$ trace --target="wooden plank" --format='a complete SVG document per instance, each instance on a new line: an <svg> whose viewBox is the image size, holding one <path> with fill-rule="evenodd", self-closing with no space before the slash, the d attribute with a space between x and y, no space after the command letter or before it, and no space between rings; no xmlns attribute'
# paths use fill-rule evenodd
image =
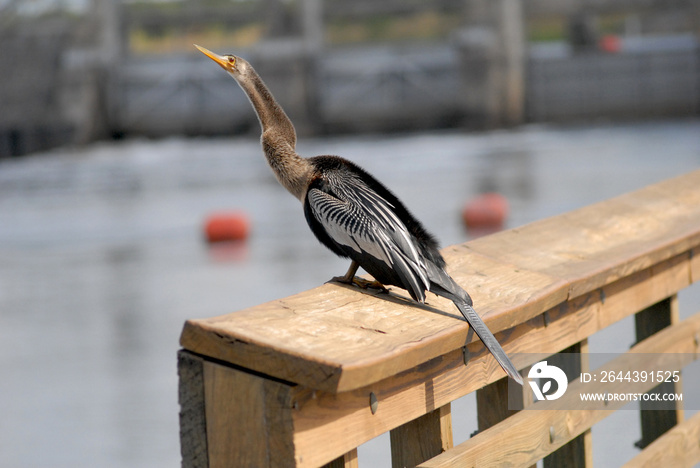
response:
<svg viewBox="0 0 700 468"><path fill-rule="evenodd" d="M392 468L413 468L419 464L453 447L453 439L451 417L451 405L448 404L390 431L390 436L392 463Z"/></svg>
<svg viewBox="0 0 700 468"><path fill-rule="evenodd" d="M574 298L607 286L700 245L700 170L599 204L444 250L451 274L472 293L477 310L495 333L531 319L569 298ZM380 295L334 284L327 284L314 290L224 316L186 322L181 339L184 348L319 390L339 392L361 388L460 348L468 337L468 329L451 303L431 296L425 306L408 300L405 291L394 289L391 295Z"/></svg>
<svg viewBox="0 0 700 468"><path fill-rule="evenodd" d="M655 406L650 402L640 401L641 439L634 444L642 450L664 433L683 420L683 407L682 402L669 402L670 409L664 410L649 410ZM677 295L674 295L635 314L635 325L637 341L642 341L652 336L659 331L680 321L679 316ZM664 382L653 388L649 393L681 393L681 381L678 382Z"/></svg>
<svg viewBox="0 0 700 468"><path fill-rule="evenodd" d="M626 404L624 401L590 402L585 406L580 400L579 393L584 392L637 393L649 390L655 383L649 382L628 383L623 380L615 383L596 382L584 384L579 381L572 382L565 395L556 400L539 402L534 405L537 409L522 411L446 452L420 465L424 468L436 468L509 465L514 466L530 465L556 450ZM693 336L700 330L700 313L674 326L667 328L635 346L627 353L602 366L598 371L618 371L622 369L630 369L652 371L681 368L696 359L699 348ZM575 407L582 408L577 410L569 409ZM502 444L505 439L509 444Z"/></svg>
<svg viewBox="0 0 700 468"><path fill-rule="evenodd" d="M292 466L301 462L294 454L292 417L294 388L287 384L282 383L226 366L205 360L203 366L209 468L237 466L265 467Z"/></svg>
<svg viewBox="0 0 700 468"><path fill-rule="evenodd" d="M632 460L625 464L624 468L658 467L662 466L677 467L689 467L696 466L700 461L700 415L700 411L684 422L676 426L654 441Z"/></svg>
<svg viewBox="0 0 700 468"><path fill-rule="evenodd" d="M203 359L199 357L181 349L178 353L178 362L180 419L180 442L182 461L182 466L186 468L208 468L209 464L207 444L204 390Z"/></svg>
<svg viewBox="0 0 700 468"><path fill-rule="evenodd" d="M327 446L327 440L335 440L335 450L328 458L316 460L320 465L385 432L432 411L503 377L503 372L478 341L469 345L471 358L467 366L463 365L461 350L457 350L417 366L409 370L363 388L338 394L308 389L297 396L299 410L294 412L295 428L302 433L295 438L295 445L300 453L312 453L316 447ZM570 346L614 322L632 314L661 300L669 295L668 291L680 289L688 285L688 258L681 256L651 269L635 274L608 287L605 294L595 291L548 311L549 321L545 323L541 316L515 328L502 342L507 352L529 354L512 354L516 366L520 369L539 361L538 352L543 358ZM370 391L375 394L379 403L378 410L374 415L369 408Z"/></svg>
<svg viewBox="0 0 700 468"><path fill-rule="evenodd" d="M593 466L592 455L592 434L590 428L555 451L543 458L543 468L555 468L563 466L571 468L584 468ZM589 372L587 352L588 354L588 340L584 340L554 355L547 360L548 364L556 366L565 371L569 382L575 381L580 376L582 372ZM576 361L570 359L564 359L562 355L569 353L579 354L581 358Z"/></svg>
<svg viewBox="0 0 700 468"><path fill-rule="evenodd" d="M505 378L494 382L476 391L477 417L477 424L478 432L482 432L497 424L511 416L519 411L511 408L523 408L532 404L532 392L528 384L520 387L522 391L516 393L508 390L509 381ZM537 468L535 463L531 468ZM528 374L520 372L524 375Z"/></svg>
<svg viewBox="0 0 700 468"><path fill-rule="evenodd" d="M508 379L500 379L476 391L477 413L477 427L479 432L484 431L517 412L517 410L509 410ZM525 403L520 402L522 406Z"/></svg>

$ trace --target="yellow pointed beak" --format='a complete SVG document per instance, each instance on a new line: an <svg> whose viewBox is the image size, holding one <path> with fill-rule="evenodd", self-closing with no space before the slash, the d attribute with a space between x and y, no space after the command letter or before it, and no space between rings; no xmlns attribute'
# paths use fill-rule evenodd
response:
<svg viewBox="0 0 700 468"><path fill-rule="evenodd" d="M194 44L195 47L201 52L214 61L227 71L232 70L235 66L235 58L231 57L227 57L218 55L201 46Z"/></svg>

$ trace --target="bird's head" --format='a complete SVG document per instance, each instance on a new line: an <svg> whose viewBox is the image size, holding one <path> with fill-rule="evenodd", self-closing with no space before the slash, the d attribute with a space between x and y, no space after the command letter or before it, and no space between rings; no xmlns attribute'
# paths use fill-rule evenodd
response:
<svg viewBox="0 0 700 468"><path fill-rule="evenodd" d="M245 74L248 68L248 63L243 59L237 56L228 54L226 55L219 55L212 52L207 49L195 44L195 47L204 54L218 64L232 76L232 77L237 78Z"/></svg>

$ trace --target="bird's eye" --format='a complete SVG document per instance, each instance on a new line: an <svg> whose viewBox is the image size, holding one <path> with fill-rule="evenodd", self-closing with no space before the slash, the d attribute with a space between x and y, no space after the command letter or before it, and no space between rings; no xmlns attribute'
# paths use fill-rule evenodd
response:
<svg viewBox="0 0 700 468"><path fill-rule="evenodd" d="M233 65L235 65L235 61L236 61L235 57L231 56L228 57L228 62Z"/></svg>

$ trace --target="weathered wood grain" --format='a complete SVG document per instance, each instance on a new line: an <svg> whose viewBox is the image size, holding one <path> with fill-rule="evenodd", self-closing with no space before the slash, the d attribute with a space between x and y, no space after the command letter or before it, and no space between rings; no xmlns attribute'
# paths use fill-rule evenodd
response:
<svg viewBox="0 0 700 468"><path fill-rule="evenodd" d="M561 399L535 403L531 410L521 411L504 421L424 463L418 466L425 468L460 468L480 466L523 466L530 465L561 447L625 404L621 401L610 401L606 406L599 402L577 410L569 409L582 406L578 395L582 392L645 392L655 385L651 382L640 382L631 386L628 382L582 384L576 381L571 383L565 395ZM615 359L598 369L618 372L622 369L630 369L651 371L681 368L696 359L700 350L694 336L700 329L700 313L664 330L636 345L629 352ZM507 440L508 444L504 445L502 440Z"/></svg>
<svg viewBox="0 0 700 468"><path fill-rule="evenodd" d="M294 429L291 414L293 410L293 399L296 389L292 386L214 362L203 360L204 388L209 468L248 467L273 467L296 466L300 461L294 452L293 437Z"/></svg>
<svg viewBox="0 0 700 468"><path fill-rule="evenodd" d="M182 468L208 468L209 464L207 442L204 388L203 359L181 349L178 353L179 395L178 399L180 407L180 433L182 464Z"/></svg>
<svg viewBox="0 0 700 468"><path fill-rule="evenodd" d="M477 310L494 332L504 331L499 337L509 343L515 327L570 299L585 297L592 291L619 287L619 281L646 272L674 257L683 258L686 280L698 275L698 255L691 255L700 244L700 170L689 174L579 210L444 250L450 272L473 296ZM326 284L314 290L220 317L187 321L180 341L184 348L311 388L332 392L343 392L364 387L461 348L470 335L468 328L452 304L431 295L423 306L409 300L405 291L393 289L391 295L381 295L335 284ZM515 351L521 346L512 344L509 351ZM614 318L598 317L608 322ZM656 295L656 291L642 294Z"/></svg>

